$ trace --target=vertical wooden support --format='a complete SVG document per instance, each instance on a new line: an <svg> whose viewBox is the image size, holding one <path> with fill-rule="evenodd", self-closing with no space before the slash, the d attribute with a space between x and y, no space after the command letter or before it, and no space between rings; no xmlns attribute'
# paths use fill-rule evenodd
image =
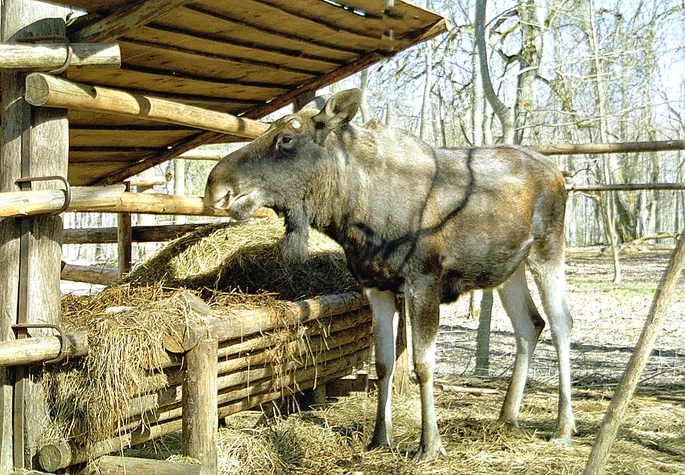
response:
<svg viewBox="0 0 685 475"><path fill-rule="evenodd" d="M213 475L217 473L217 456L216 435L218 428L217 382L218 346L217 340L205 339L186 354L184 376L182 390L182 424L183 454L198 460L203 466L203 475Z"/></svg>
<svg viewBox="0 0 685 475"><path fill-rule="evenodd" d="M680 234L676 247L654 295L653 301L641 335L634 351L629 361L626 371L618 385L601 425L599 433L592 450L584 472L585 475L597 475L603 473L610 450L643 370L650 356L667 310L670 304L685 263L685 229Z"/></svg>
<svg viewBox="0 0 685 475"><path fill-rule="evenodd" d="M130 272L132 264L132 220L131 213L119 213L117 216L117 233L118 255L118 275L120 279L125 275ZM130 184L126 182L126 191L130 191Z"/></svg>
<svg viewBox="0 0 685 475"><path fill-rule="evenodd" d="M405 309L404 298L398 301L397 307L399 314L399 318L398 331L396 343L396 363L393 381L393 388L395 393L399 395L405 395L409 394L410 380L409 353L408 348L408 335L409 326Z"/></svg>
<svg viewBox="0 0 685 475"><path fill-rule="evenodd" d="M479 324L477 332L476 360L475 375L482 377L487 377L489 373L490 335L491 331L491 317L493 305L493 290L482 290L481 306L479 318Z"/></svg>
<svg viewBox="0 0 685 475"><path fill-rule="evenodd" d="M24 233L24 266L28 288L24 315L28 323L60 323L60 298L59 285L61 262L62 217L41 216L32 218L22 227L20 219L0 219L0 340L15 338L11 327L19 318L19 264L22 251L20 235ZM58 175L67 176L68 132L67 111L47 108L33 109L23 100L25 77L24 73L1 73L2 99L2 152L0 156L0 191L20 191L15 181L23 175L35 177ZM12 388L13 376L4 368L0 369L0 473L10 473L13 468L31 468L37 438L47 422L47 411L41 380L41 367L29 370ZM28 36L65 35L65 8L40 1L2 0L2 43L11 43ZM30 185L33 190L59 187L53 182L37 182ZM22 150L26 158L22 167ZM32 331L31 335L39 335L40 331ZM15 407L17 416L14 421Z"/></svg>

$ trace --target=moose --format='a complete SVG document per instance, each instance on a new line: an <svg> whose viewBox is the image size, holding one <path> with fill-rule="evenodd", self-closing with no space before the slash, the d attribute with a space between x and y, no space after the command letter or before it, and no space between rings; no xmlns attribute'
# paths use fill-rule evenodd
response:
<svg viewBox="0 0 685 475"><path fill-rule="evenodd" d="M552 442L569 445L575 429L571 404L570 337L572 322L565 298L565 261L564 222L566 193L563 175L550 159L522 147L507 146L461 149L435 149L405 131L384 126L374 120L362 126L351 122L360 107L361 90L351 89L332 95L322 107L306 107L273 122L263 135L222 159L208 176L204 197L206 206L226 210L235 219L247 219L259 206L271 207L285 217L287 239L305 241L310 224L342 245L351 271L362 287L372 309L377 374L379 379L377 413L370 447L393 446L391 404L398 317L396 294L403 292L411 325L414 368L421 390L421 439L415 459L428 462L445 452L438 428L434 404L433 376L440 304L455 301L461 294L476 289L496 288L516 334L516 356L512 375L500 415L500 421L517 426L529 365L544 323L529 292L525 270L527 265L539 290L558 358L559 392L557 427Z"/></svg>

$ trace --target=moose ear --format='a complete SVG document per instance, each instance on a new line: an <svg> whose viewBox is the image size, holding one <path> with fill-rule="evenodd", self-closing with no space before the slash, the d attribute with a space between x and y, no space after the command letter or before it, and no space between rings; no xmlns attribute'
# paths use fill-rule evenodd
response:
<svg viewBox="0 0 685 475"><path fill-rule="evenodd" d="M314 122L317 124L317 128L324 127L329 130L341 127L348 123L353 119L360 107L362 95L362 91L357 88L339 92L328 99L320 113L313 117Z"/></svg>

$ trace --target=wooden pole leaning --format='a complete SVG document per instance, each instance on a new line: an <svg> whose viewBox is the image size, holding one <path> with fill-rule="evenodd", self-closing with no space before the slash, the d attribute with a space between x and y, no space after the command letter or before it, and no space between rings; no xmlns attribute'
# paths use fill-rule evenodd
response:
<svg viewBox="0 0 685 475"><path fill-rule="evenodd" d="M78 83L44 73L32 73L27 76L25 98L29 104L36 106L94 111L143 118L193 127L252 139L261 135L269 128L269 124L246 118L236 116L153 96L132 93L115 89Z"/></svg>
<svg viewBox="0 0 685 475"><path fill-rule="evenodd" d="M130 272L132 265L132 217L131 213L118 213L117 218L117 243L118 277L121 278ZM125 183L126 192L130 192L130 183Z"/></svg>
<svg viewBox="0 0 685 475"><path fill-rule="evenodd" d="M0 70L33 71L44 71L53 70L66 65L70 68L119 68L121 64L121 57L119 44L107 43L94 44L88 43L55 44L0 44Z"/></svg>
<svg viewBox="0 0 685 475"><path fill-rule="evenodd" d="M685 232L681 232L675 248L670 259L669 263L655 292L651 307L641 335L623 376L617 387L600 427L599 433L592 450L584 472L585 475L598 475L604 472L604 468L612 445L643 370L650 356L667 310L669 306L685 263Z"/></svg>

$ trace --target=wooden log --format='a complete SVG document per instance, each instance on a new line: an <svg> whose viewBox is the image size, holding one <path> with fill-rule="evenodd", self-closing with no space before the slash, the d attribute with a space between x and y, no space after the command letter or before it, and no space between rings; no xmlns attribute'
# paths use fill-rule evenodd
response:
<svg viewBox="0 0 685 475"><path fill-rule="evenodd" d="M179 159L192 160L218 161L225 157L228 153L219 151L198 149L193 149L182 154L175 158Z"/></svg>
<svg viewBox="0 0 685 475"><path fill-rule="evenodd" d="M163 242L175 239L185 234L206 226L211 223L196 223L194 224L168 225L154 225L132 226L132 242ZM64 244L88 244L117 243L117 228L111 227L107 228L84 228L78 229L70 228L64 230ZM226 223L227 227L231 223Z"/></svg>
<svg viewBox="0 0 685 475"><path fill-rule="evenodd" d="M137 458L120 456L103 456L82 471L78 472L79 475L185 475L201 475L203 466L199 464L192 464L150 459Z"/></svg>
<svg viewBox="0 0 685 475"><path fill-rule="evenodd" d="M369 352L368 339L365 345L349 345L349 352L315 366L284 373L281 377L274 379L270 377L252 381L243 386L227 388L219 391L217 399L220 415L219 417L225 417L226 411L221 416L222 408L233 406L235 412L257 406L259 402L251 401L251 398L257 398L265 394L275 394L278 398L293 394L297 391L303 391L334 380L346 375L356 366L361 364L368 359ZM121 428L124 430L130 430L139 426L143 422L148 425L176 419L182 416L182 408L175 404L161 409L142 418L136 418Z"/></svg>
<svg viewBox="0 0 685 475"><path fill-rule="evenodd" d="M668 141L633 142L621 143L575 144L554 144L529 147L544 155L596 154L621 153L646 152L680 150L685 150L685 140L672 140Z"/></svg>
<svg viewBox="0 0 685 475"><path fill-rule="evenodd" d="M158 185L164 185L168 181L163 177L152 178L150 177L132 177L123 181L128 184L132 187L152 187ZM137 192L143 192L139 189L136 189Z"/></svg>
<svg viewBox="0 0 685 475"><path fill-rule="evenodd" d="M631 184L618 184L604 184L576 185L572 184L566 185L566 190L573 192L579 192L628 191L653 190L685 190L685 183L653 183Z"/></svg>
<svg viewBox="0 0 685 475"><path fill-rule="evenodd" d="M372 315L369 308L365 308L357 311L331 317L327 323L322 324L320 328L310 328L310 337L322 334L330 335L353 328L364 323L371 321ZM252 336L250 339L230 340L222 343L219 347L218 353L220 360L237 354L238 355L263 349L274 344L274 339L279 337L276 335L267 335Z"/></svg>
<svg viewBox="0 0 685 475"><path fill-rule="evenodd" d="M81 464L111 453L117 453L126 448L144 443L160 436L181 430L182 424L180 418L158 424L140 428L132 432L123 434L94 444L87 450L75 447L65 442L49 443L40 448L38 455L39 463L42 469L48 472L55 472L73 465Z"/></svg>
<svg viewBox="0 0 685 475"><path fill-rule="evenodd" d="M268 364L257 367L244 366L222 374L217 366L217 387L219 391L219 404L244 397L242 391L262 391L271 388L274 384L279 385L287 384L287 380L273 380L275 376L287 377L292 374L300 375L304 378L310 376L325 375L328 368L336 368L332 365L337 361L347 361L349 355L361 351L368 351L370 338L366 336L332 349L320 355L315 364L311 362L297 361L290 361L272 366ZM181 408L177 406L182 402L179 377L171 376L166 381L170 387L163 389L156 393L142 396L133 399L130 404L130 409L127 414L127 419L138 419L142 415L148 414L147 418L156 421L166 420L181 416ZM160 414L170 411L174 411L160 419ZM245 384L247 387L238 387Z"/></svg>
<svg viewBox="0 0 685 475"><path fill-rule="evenodd" d="M584 475L595 475L603 473L610 450L643 370L651 354L655 342L685 264L685 233L681 232L679 239L670 259L667 267L655 292L649 312L642 332L623 376L618 385L603 419L601 426L584 471Z"/></svg>
<svg viewBox="0 0 685 475"><path fill-rule="evenodd" d="M33 364L55 359L59 355L62 344L58 336L41 336L39 337L27 338L9 341L0 342L0 366L12 366ZM67 334L63 352L69 357L73 357L84 356L88 354L88 338L86 332L78 332L71 334Z"/></svg>
<svg viewBox="0 0 685 475"><path fill-rule="evenodd" d="M58 68L64 64L67 53L67 48L64 43L58 44L0 44L0 70L33 71L46 71ZM120 45L112 43L102 43L98 44L90 43L71 43L72 55L69 68L119 68L121 64Z"/></svg>
<svg viewBox="0 0 685 475"><path fill-rule="evenodd" d="M218 341L207 339L200 342L185 355L185 368L183 381L182 424L183 455L190 457L199 461L203 468L203 475L215 474L217 470L217 457L216 434L218 429L217 396L217 361Z"/></svg>
<svg viewBox="0 0 685 475"><path fill-rule="evenodd" d="M176 124L249 138L257 138L269 128L269 124L178 102L157 97L130 93L125 91L98 86L85 85L43 73L32 73L27 76L25 97L27 102L35 106L74 109L136 117Z"/></svg>
<svg viewBox="0 0 685 475"><path fill-rule="evenodd" d="M91 266L85 266L70 264L65 264L62 269L61 274L61 279L69 281L103 285L109 285L117 280L119 275L117 269L113 269Z"/></svg>
<svg viewBox="0 0 685 475"><path fill-rule="evenodd" d="M92 23L88 23L75 31L71 32L69 36L72 41L86 41L93 42L114 40L139 27L143 26L159 17L176 9L189 2L191 0L148 0L131 3L126 8L116 9L111 13Z"/></svg>
<svg viewBox="0 0 685 475"><path fill-rule="evenodd" d="M179 196L160 194L145 194L124 192L123 185L111 185L102 187L96 186L72 187L72 199L67 211L84 212L96 212L164 214L179 214L205 216L228 216L228 212L205 207L201 197ZM34 191L0 193L0 218L30 216L58 211L64 205L65 193L61 190L42 190ZM266 208L261 208L252 216L256 218L274 216L274 212Z"/></svg>
<svg viewBox="0 0 685 475"><path fill-rule="evenodd" d="M0 259L3 268L7 268L7 277L0 277L0 287L9 293L17 292L12 298L2 294L2 326L5 331L15 318L20 323L45 323L60 324L60 298L59 283L61 263L62 216L43 216L27 220L3 220L6 227L0 231ZM37 182L15 185L18 177L66 176L68 165L68 128L67 111L52 109L32 110L24 98L25 73L5 72L2 76L2 147L0 163L0 191L51 188L55 183ZM13 404L10 398L9 382L1 375L2 395L0 413L0 473L8 473L13 469L31 469L38 439L48 421L48 410L43 386L42 367L30 367L25 370L17 367L14 387ZM61 6L40 1L2 0L2 36L0 43L16 43L18 39L29 36L64 35L66 10ZM7 466L7 456L13 453L13 465ZM8 422L14 425L11 432L6 431ZM47 334L39 330L34 335ZM14 252L20 253L17 262ZM8 334L2 331L1 340Z"/></svg>
<svg viewBox="0 0 685 475"><path fill-rule="evenodd" d="M282 317L275 317L272 312L266 309L243 310L235 312L223 319L215 318L208 319L200 325L179 325L174 330L163 337L165 348L172 353L184 353L191 349L208 334L220 342L243 337L256 333L306 322L325 317L354 311L369 305L359 292L348 292L343 294L326 296L290 303L287 307Z"/></svg>

